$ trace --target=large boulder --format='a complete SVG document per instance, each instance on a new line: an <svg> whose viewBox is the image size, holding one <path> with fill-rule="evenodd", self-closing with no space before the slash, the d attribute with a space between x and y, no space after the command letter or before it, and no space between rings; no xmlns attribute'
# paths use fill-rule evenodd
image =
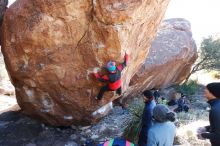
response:
<svg viewBox="0 0 220 146"><path fill-rule="evenodd" d="M163 17L168 4L169 0L79 0L46 0L42 1L38 0L17 0L6 12L3 24L3 54L5 58L6 66L11 78L16 91L17 100L24 113L43 120L53 125L87 124L96 121L96 119L102 117L103 110L107 110L110 108L103 108L99 111L95 111L102 106L117 98L112 92L106 93L103 100L99 102L94 99L103 83L96 81L90 73L101 68L111 59L116 60L117 63L122 62L125 51L130 52L129 66L125 69L123 76L123 93L127 89L131 78L140 67L146 58L149 47L156 34L157 29ZM105 107L111 107L110 105Z"/></svg>
<svg viewBox="0 0 220 146"><path fill-rule="evenodd" d="M144 63L137 73L135 74L131 80L128 95L134 95L138 93L137 91L142 91L146 89L158 88L162 88L181 83L189 75L192 66L196 60L198 56L197 52L197 48L194 40L192 37L191 27L190 22L184 19L180 18L176 18L172 19L169 19L162 22L157 35L151 46L149 54Z"/></svg>

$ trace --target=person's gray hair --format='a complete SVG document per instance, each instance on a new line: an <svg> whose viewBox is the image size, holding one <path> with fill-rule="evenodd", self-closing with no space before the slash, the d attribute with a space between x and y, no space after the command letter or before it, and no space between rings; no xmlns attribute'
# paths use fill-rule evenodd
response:
<svg viewBox="0 0 220 146"><path fill-rule="evenodd" d="M174 122L176 118L176 114L174 112L170 111L170 110L167 106L162 104L158 104L153 110L153 118L158 122L164 122L169 121Z"/></svg>

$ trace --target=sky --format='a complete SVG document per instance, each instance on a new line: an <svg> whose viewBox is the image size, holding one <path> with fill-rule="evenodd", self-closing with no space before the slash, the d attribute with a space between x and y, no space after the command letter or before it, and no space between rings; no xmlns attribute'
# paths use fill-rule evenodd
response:
<svg viewBox="0 0 220 146"><path fill-rule="evenodd" d="M196 41L197 43L201 41L202 38L216 33L220 33L220 17L219 19L220 11L220 0L170 0L164 19L175 18L184 18L190 21L192 29L193 37ZM9 0L9 5L15 1L16 0Z"/></svg>
<svg viewBox="0 0 220 146"><path fill-rule="evenodd" d="M9 4L9 6L16 0L8 0Z"/></svg>
<svg viewBox="0 0 220 146"><path fill-rule="evenodd" d="M193 35L193 38L197 41L195 42L200 42L202 38L203 38L216 33L220 33L220 21L219 17L220 13L220 0L170 0L165 16L165 19L172 18L184 18L190 21Z"/></svg>

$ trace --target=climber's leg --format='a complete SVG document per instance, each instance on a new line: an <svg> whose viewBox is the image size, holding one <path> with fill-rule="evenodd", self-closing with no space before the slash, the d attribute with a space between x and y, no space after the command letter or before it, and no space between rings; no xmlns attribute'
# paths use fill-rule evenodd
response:
<svg viewBox="0 0 220 146"><path fill-rule="evenodd" d="M94 97L98 100L101 100L104 94L104 92L109 91L109 89L108 85L106 85L102 87L99 92L97 97Z"/></svg>
<svg viewBox="0 0 220 146"><path fill-rule="evenodd" d="M120 96L122 92L121 87L117 89L116 92L119 96Z"/></svg>

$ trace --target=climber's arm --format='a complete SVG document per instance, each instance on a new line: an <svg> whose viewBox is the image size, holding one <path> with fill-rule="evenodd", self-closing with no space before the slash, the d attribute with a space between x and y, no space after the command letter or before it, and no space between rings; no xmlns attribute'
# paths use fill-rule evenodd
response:
<svg viewBox="0 0 220 146"><path fill-rule="evenodd" d="M129 54L125 53L124 60L123 64L122 62L118 67L117 65L118 70L122 71L127 65L128 63L128 55Z"/></svg>
<svg viewBox="0 0 220 146"><path fill-rule="evenodd" d="M100 76L99 73L94 73L94 75L96 78L97 79L102 82L108 81L109 80L107 75Z"/></svg>

